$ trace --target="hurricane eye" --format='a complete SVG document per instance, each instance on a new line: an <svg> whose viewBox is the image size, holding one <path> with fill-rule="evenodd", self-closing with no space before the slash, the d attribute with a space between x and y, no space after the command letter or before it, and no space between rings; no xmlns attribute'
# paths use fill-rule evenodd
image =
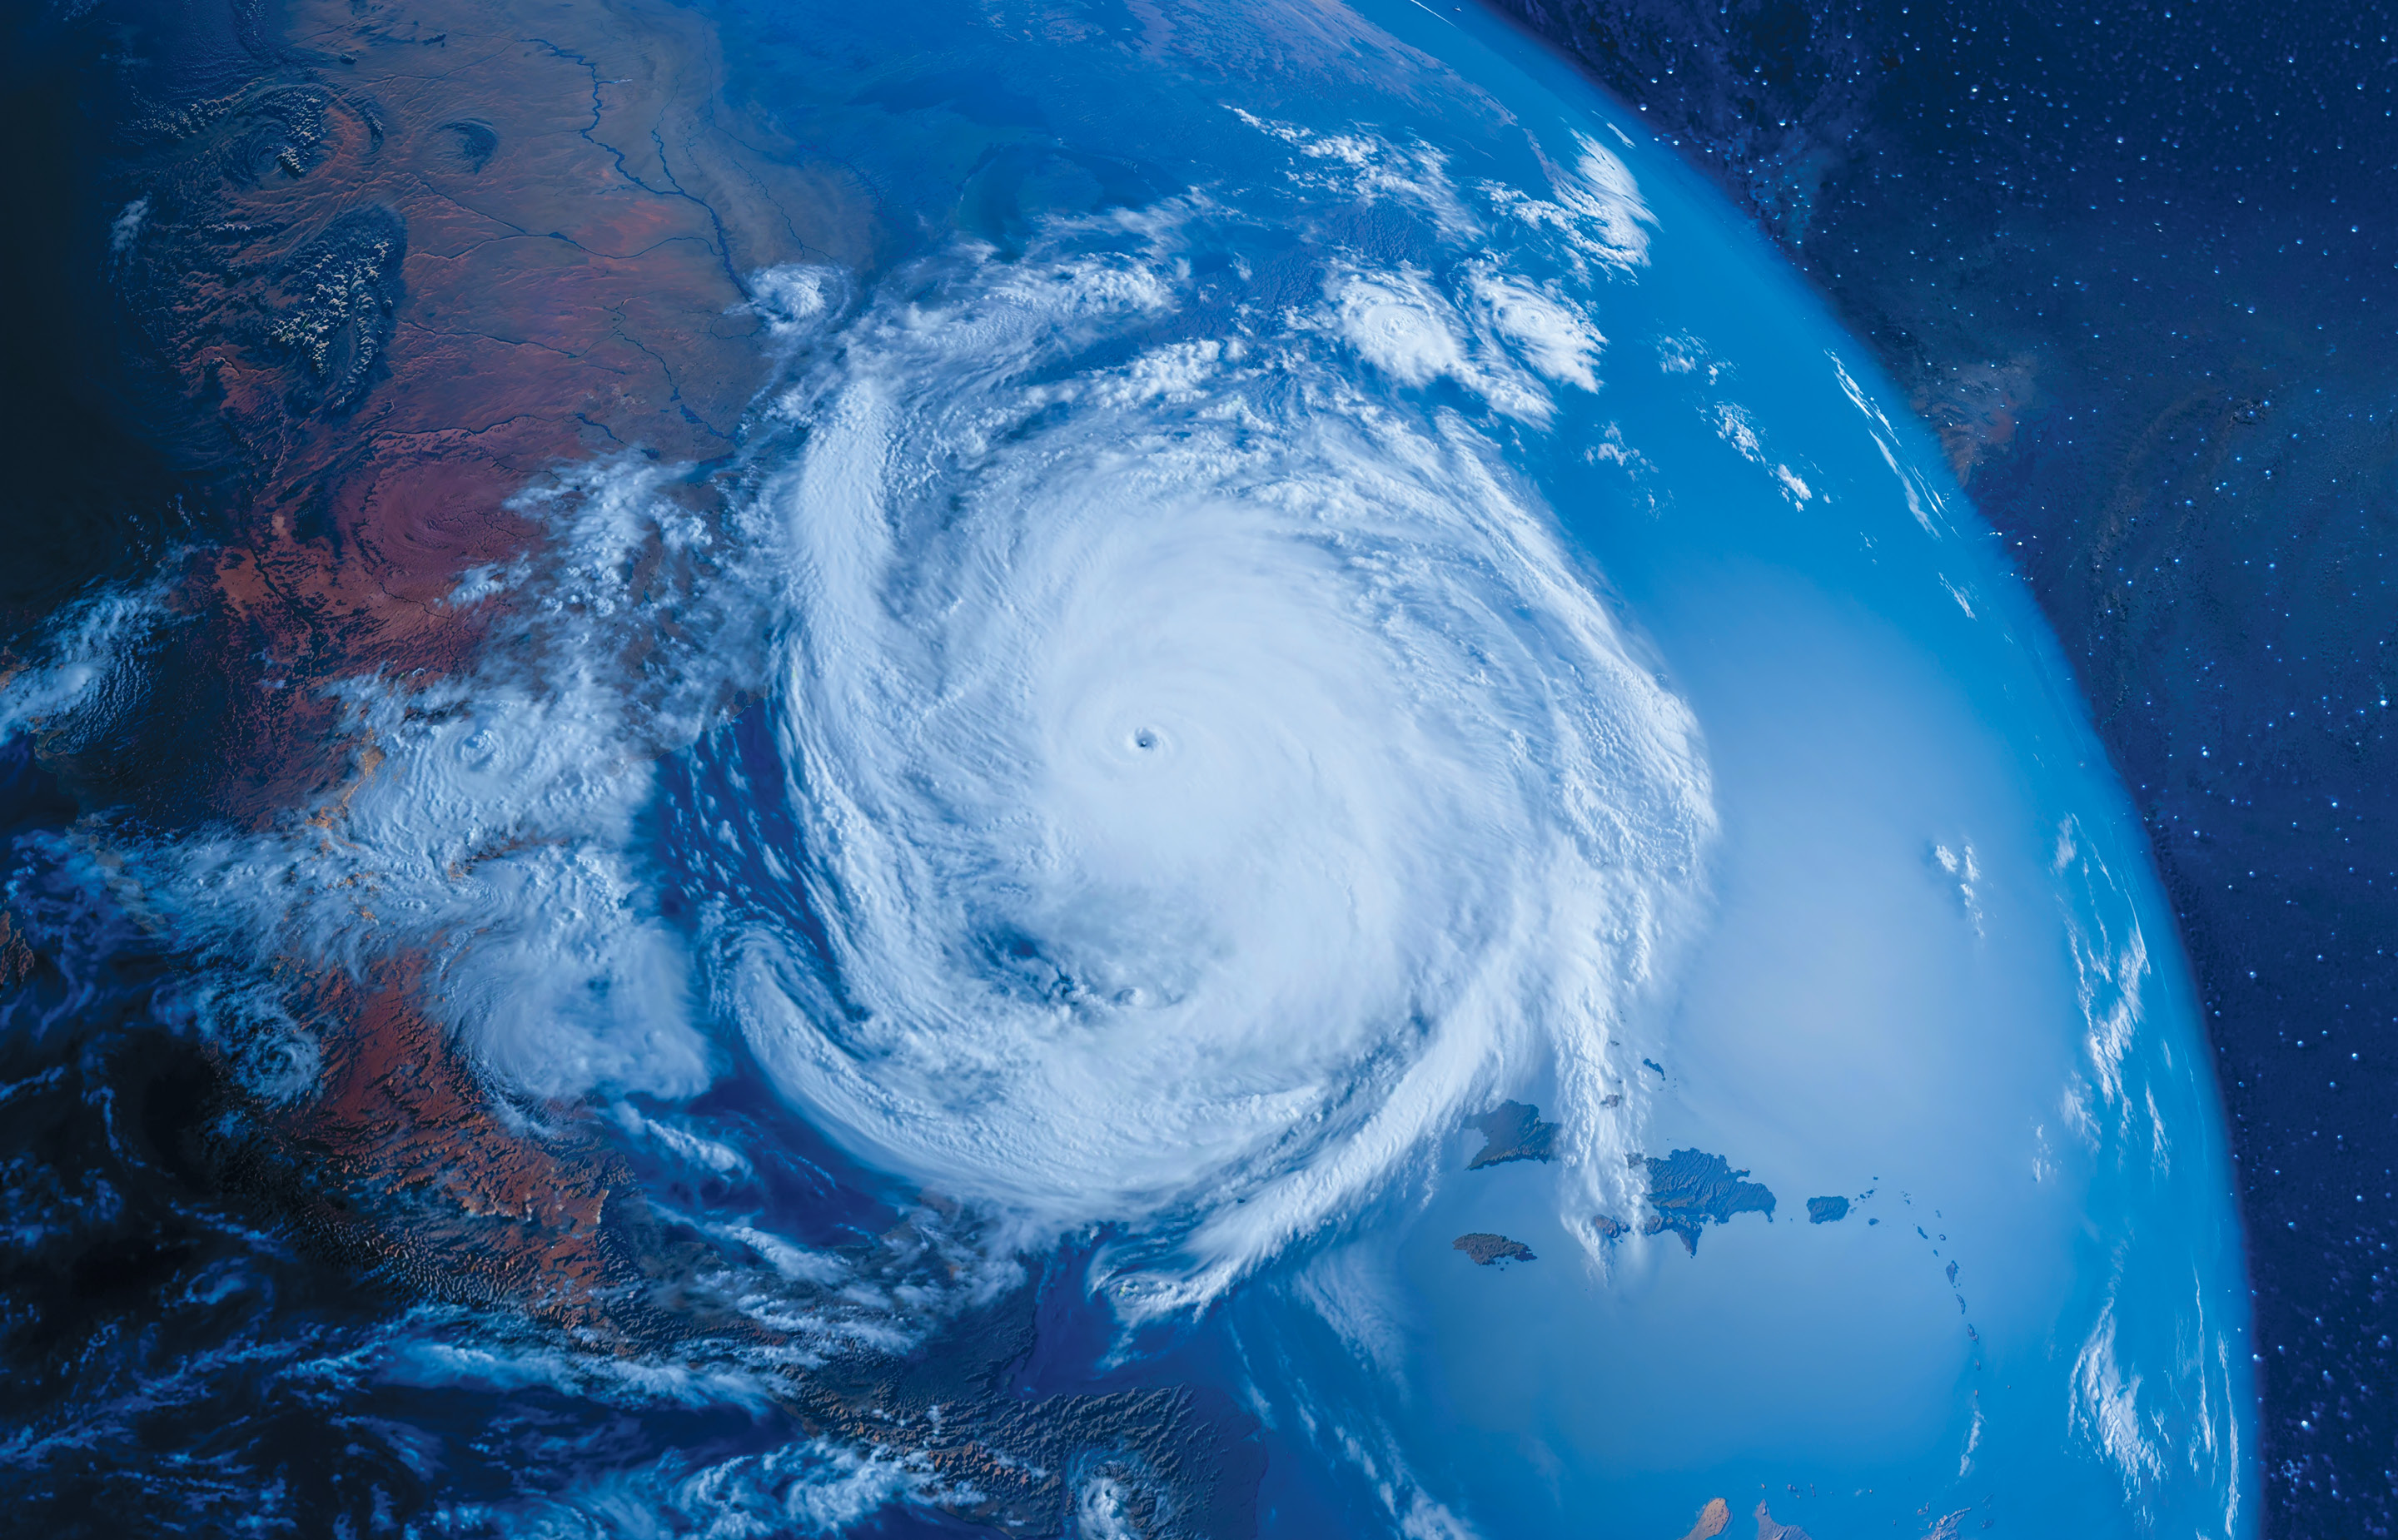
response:
<svg viewBox="0 0 2398 1540"><path fill-rule="evenodd" d="M1136 748L1145 751L1153 749L1158 745L1159 740L1157 733L1153 730L1144 729L1136 731L1133 737L1133 744Z"/></svg>

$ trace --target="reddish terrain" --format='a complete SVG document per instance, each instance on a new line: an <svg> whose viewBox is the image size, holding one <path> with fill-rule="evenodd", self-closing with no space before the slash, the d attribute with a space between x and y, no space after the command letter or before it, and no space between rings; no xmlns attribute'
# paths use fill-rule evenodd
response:
<svg viewBox="0 0 2398 1540"><path fill-rule="evenodd" d="M701 466L733 452L747 405L767 376L745 275L786 261L868 262L878 242L872 202L840 167L819 164L724 103L717 37L701 16L658 0L301 1L282 17L283 62L225 98L145 124L137 198L117 221L113 260L133 345L153 377L161 435L234 512L235 540L196 556L174 601L187 612L186 643L233 672L174 708L193 767L174 817L263 825L331 797L319 819L340 820L339 781L375 767L324 685L349 676L439 677L485 647L494 610L441 603L469 569L526 553L543 534L509 500L559 463L611 454ZM597 1285L624 1276L601 1242L614 1170L592 1139L530 1132L536 1121L573 1130L573 1109L507 1116L428 1015L422 971L400 957L362 981L291 961L325 1037L323 1081L315 1098L264 1117L306 1170L303 1225L384 1255L435 1293L506 1300L591 1326Z"/></svg>

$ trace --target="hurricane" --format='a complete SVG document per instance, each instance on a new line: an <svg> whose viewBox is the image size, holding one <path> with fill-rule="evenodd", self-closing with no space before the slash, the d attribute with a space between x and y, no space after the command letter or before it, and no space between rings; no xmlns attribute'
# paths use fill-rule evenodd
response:
<svg viewBox="0 0 2398 1540"><path fill-rule="evenodd" d="M787 529L789 622L771 679L778 817L727 789L715 827L751 874L712 942L744 1038L782 1092L864 1159L1040 1228L1111 1225L1131 1240L1115 1289L1137 1310L1202 1300L1293 1239L1373 1199L1463 1117L1507 1085L1553 1077L1577 1114L1569 1146L1594 1151L1609 1046L1693 896L1712 812L1697 729L1488 430L1461 408L1407 395L1429 371L1405 367L1361 384L1354 356L1415 358L1408 339L1448 329L1421 278L1334 276L1316 309L1220 339L1174 335L1192 293L1188 241L1095 254L1085 229L1044 261L952 254L909 301L850 321L836 358L784 404L802 446L759 494ZM1516 318L1533 359L1588 371ZM1467 301L1493 279L1466 270L1457 282Z"/></svg>

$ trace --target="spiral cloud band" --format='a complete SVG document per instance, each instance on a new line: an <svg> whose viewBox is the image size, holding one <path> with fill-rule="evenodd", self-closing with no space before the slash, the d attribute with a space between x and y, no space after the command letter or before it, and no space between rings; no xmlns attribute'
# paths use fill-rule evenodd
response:
<svg viewBox="0 0 2398 1540"><path fill-rule="evenodd" d="M1140 1241L1118 1272L1121 1297L1162 1308L1205 1297L1291 1239L1370 1200L1499 1087L1553 1074L1569 1111L1568 1163L1589 1164L1609 1038L1690 891L1712 817L1704 762L1688 709L1640 663L1531 490L1508 470L1489 418L1427 397L1426 347L1448 373L1589 381L1592 347L1521 324L1475 329L1475 304L1501 280L1461 264L1453 307L1419 274L1327 275L1320 304L1269 326L1199 320L1184 228L1165 223L1010 264L968 250L843 329L838 357L791 396L805 449L767 494L788 522L794 576L775 711L796 848L751 851L761 887L715 948L751 1048L785 1093L862 1157L1042 1228L1112 1223Z"/></svg>

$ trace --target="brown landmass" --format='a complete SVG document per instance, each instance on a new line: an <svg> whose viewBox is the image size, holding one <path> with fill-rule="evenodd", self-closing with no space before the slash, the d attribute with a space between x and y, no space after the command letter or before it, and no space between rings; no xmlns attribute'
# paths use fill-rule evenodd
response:
<svg viewBox="0 0 2398 1540"><path fill-rule="evenodd" d="M1529 1262L1538 1259L1526 1244L1494 1233L1476 1232L1461 1236L1452 1242L1453 1249L1462 1252L1477 1265L1489 1266L1511 1261Z"/></svg>
<svg viewBox="0 0 2398 1540"><path fill-rule="evenodd" d="M1469 1125L1484 1134L1485 1145L1469 1163L1467 1170L1478 1170L1500 1164L1522 1160L1550 1161L1554 1158L1555 1138L1560 1125L1540 1121L1536 1106L1511 1101L1503 1102L1496 1110L1469 1120Z"/></svg>
<svg viewBox="0 0 2398 1540"><path fill-rule="evenodd" d="M1681 1540L1713 1540L1723 1533L1730 1523L1731 1514L1728 1502L1719 1497L1708 1501L1701 1510L1691 1529L1683 1536Z"/></svg>
<svg viewBox="0 0 2398 1540"><path fill-rule="evenodd" d="M226 775L216 810L256 820L333 781L346 761L334 708L305 685L346 673L446 673L468 657L492 616L442 602L466 569L522 554L540 533L507 502L556 464L610 453L698 464L726 455L768 365L743 282L755 269L790 261L866 262L878 243L872 203L843 170L815 163L724 103L717 35L697 13L655 1L300 0L288 12L286 63L221 100L158 114L142 127L141 194L120 221L115 275L133 346L155 381L155 431L236 513L236 538L204 560L182 596L224 657L269 659L280 686L235 695L208 728Z"/></svg>
<svg viewBox="0 0 2398 1540"><path fill-rule="evenodd" d="M282 1198L303 1227L345 1251L371 1257L389 1275L434 1297L509 1304L535 1316L613 1337L604 1291L634 1280L636 1271L602 1239L609 1202L624 1173L573 1107L544 1108L554 1127L545 1137L530 1137L505 1121L445 1031L424 1013L422 960L403 957L380 966L361 981L329 973L308 991L313 1014L339 1024L326 1038L317 1092L282 1109L253 1114L285 1147L277 1152L302 1180Z"/></svg>
<svg viewBox="0 0 2398 1540"><path fill-rule="evenodd" d="M0 908L0 986L15 985L30 977L38 966L38 959L13 918L4 908Z"/></svg>
<svg viewBox="0 0 2398 1540"><path fill-rule="evenodd" d="M145 379L149 428L232 515L233 539L193 558L170 603L185 613L182 647L209 663L201 683L158 709L190 760L147 793L180 818L262 824L330 795L361 760L353 724L322 687L350 676L424 681L461 669L497 631L503 610L444 603L466 571L527 554L543 535L509 501L559 465L610 455L698 466L727 456L771 364L744 283L756 269L799 261L865 266L880 242L873 202L845 171L808 157L726 103L718 35L698 12L654 0L299 0L284 10L277 63L224 98L158 113L138 127L135 167L141 191L117 222L113 277ZM292 958L293 992L319 1030L325 1068L317 1095L261 1118L286 1147L271 1165L309 1173L289 1195L308 1226L437 1293L493 1299L593 1329L604 1292L632 1276L604 1243L616 1169L569 1107L528 1117L502 1106L427 1012L422 970L400 957L355 983ZM122 774L63 747L51 757L70 780ZM0 928L0 970L23 971L15 932Z"/></svg>

